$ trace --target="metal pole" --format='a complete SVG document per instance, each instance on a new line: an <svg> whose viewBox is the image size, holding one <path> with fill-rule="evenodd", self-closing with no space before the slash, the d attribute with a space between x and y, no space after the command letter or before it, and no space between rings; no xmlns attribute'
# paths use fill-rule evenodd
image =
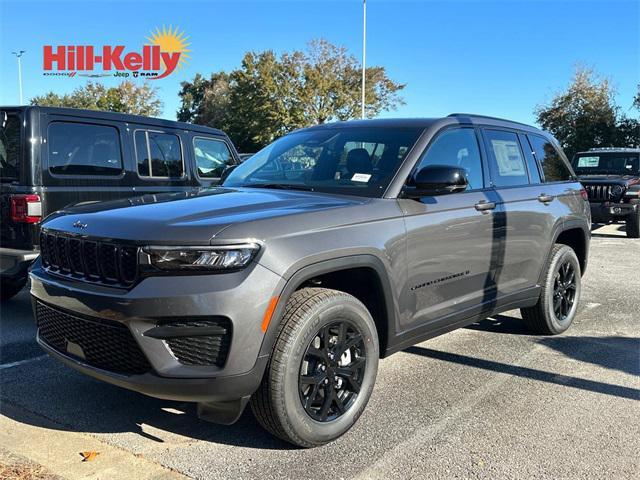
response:
<svg viewBox="0 0 640 480"><path fill-rule="evenodd" d="M24 53L27 51L21 50L17 52L11 52L16 56L17 60L18 68L19 91L19 95L20 105L23 105L23 91L22 84L21 63L21 58Z"/></svg>
<svg viewBox="0 0 640 480"><path fill-rule="evenodd" d="M21 57L19 56L17 60L18 60L18 67L19 87L19 93L20 105L23 105L23 92L22 85L21 64Z"/></svg>
<svg viewBox="0 0 640 480"><path fill-rule="evenodd" d="M362 88L361 111L361 118L364 119L365 117L365 94L366 72L366 0L363 0L363 38L362 61Z"/></svg>

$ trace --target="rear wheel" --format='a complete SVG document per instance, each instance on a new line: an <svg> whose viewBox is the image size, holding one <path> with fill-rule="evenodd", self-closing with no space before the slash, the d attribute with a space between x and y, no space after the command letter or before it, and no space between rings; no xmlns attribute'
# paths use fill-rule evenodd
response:
<svg viewBox="0 0 640 480"><path fill-rule="evenodd" d="M259 422L266 430L288 442L301 447L312 447L322 445L338 438L351 428L363 411L372 392L377 372L379 350L377 334L374 322L365 306L354 297L343 292L321 288L305 288L294 293L287 303L279 334L263 382L251 400L252 411Z"/></svg>
<svg viewBox="0 0 640 480"><path fill-rule="evenodd" d="M543 276L543 284L537 304L532 307L521 309L523 321L532 331L542 334L560 334L569 328L575 316L581 291L581 274L579 261L573 249L566 245L556 244L553 248Z"/></svg>
<svg viewBox="0 0 640 480"><path fill-rule="evenodd" d="M626 234L628 238L640 238L640 205L638 205L635 212L633 212L626 222Z"/></svg>
<svg viewBox="0 0 640 480"><path fill-rule="evenodd" d="M0 301L4 302L12 298L16 295L26 286L27 280L25 279L24 281L16 283L0 283Z"/></svg>

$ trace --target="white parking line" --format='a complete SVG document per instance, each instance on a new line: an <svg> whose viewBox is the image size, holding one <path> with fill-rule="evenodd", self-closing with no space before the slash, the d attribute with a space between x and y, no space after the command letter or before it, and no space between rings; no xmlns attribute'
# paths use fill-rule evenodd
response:
<svg viewBox="0 0 640 480"><path fill-rule="evenodd" d="M38 361L43 359L48 358L48 355L43 355L41 356L35 357L18 361L4 364L0 364L0 370L2 370L22 365L28 363Z"/></svg>

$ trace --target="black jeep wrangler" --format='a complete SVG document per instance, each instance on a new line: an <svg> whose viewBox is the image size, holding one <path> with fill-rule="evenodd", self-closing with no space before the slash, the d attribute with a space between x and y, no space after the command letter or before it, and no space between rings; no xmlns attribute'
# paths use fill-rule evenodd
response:
<svg viewBox="0 0 640 480"><path fill-rule="evenodd" d="M0 107L0 301L10 299L26 285L28 267L39 254L38 243L40 221L49 214L72 204L120 199L148 194L178 192L187 195L218 184L225 168L241 163L233 145L224 132L203 126L126 114L51 107Z"/></svg>
<svg viewBox="0 0 640 480"><path fill-rule="evenodd" d="M593 223L608 223L626 221L626 230L628 238L640 238L640 148L593 148L586 152L580 152L575 155L573 161L573 168L587 191L591 209Z"/></svg>

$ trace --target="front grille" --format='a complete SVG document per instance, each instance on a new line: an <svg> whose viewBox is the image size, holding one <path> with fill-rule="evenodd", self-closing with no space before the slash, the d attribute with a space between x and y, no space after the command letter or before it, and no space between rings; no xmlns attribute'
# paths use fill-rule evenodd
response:
<svg viewBox="0 0 640 480"><path fill-rule="evenodd" d="M135 282L138 274L137 259L138 248L134 246L120 245L109 242L98 241L57 233L42 231L40 236L41 256L43 265L47 271L72 278L119 287L131 287Z"/></svg>
<svg viewBox="0 0 640 480"><path fill-rule="evenodd" d="M589 200L592 201L603 202L611 200L611 191L612 185L593 184L595 185L585 185Z"/></svg>
<svg viewBox="0 0 640 480"><path fill-rule="evenodd" d="M97 368L120 374L142 374L150 371L151 367L132 335L128 327L121 323L108 320L75 316L37 301L36 306L36 318L39 336L42 341L55 350L67 356L71 355L80 358L82 362Z"/></svg>
<svg viewBox="0 0 640 480"><path fill-rule="evenodd" d="M169 338L165 340L171 351L178 361L184 365L197 366L215 366L222 367L224 364L228 355L231 339L231 322L225 318L218 319L196 320L183 320L169 323L170 327L223 327L225 333L218 335L188 336Z"/></svg>

